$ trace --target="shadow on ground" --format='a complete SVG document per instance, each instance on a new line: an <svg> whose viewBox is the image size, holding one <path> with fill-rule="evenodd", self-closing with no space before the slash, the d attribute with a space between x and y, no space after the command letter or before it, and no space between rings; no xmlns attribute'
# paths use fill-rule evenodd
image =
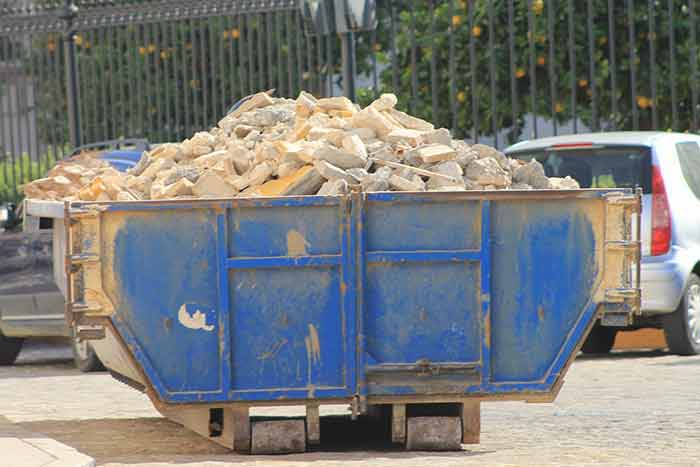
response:
<svg viewBox="0 0 700 467"><path fill-rule="evenodd" d="M23 422L17 424L22 428L41 433L70 446L95 459L98 465L105 463L184 462L198 462L254 463L261 460L287 462L293 461L312 462L318 461L366 459L376 456L386 459L419 457L428 459L432 457L453 458L486 454L485 451L474 452L470 451L432 453L426 452L409 452L398 450L385 441L386 437L383 428L360 422L352 422L349 417L323 417L321 427L322 438L321 442L322 448L315 452L282 456L248 456L236 454L164 418L104 419Z"/></svg>
<svg viewBox="0 0 700 467"><path fill-rule="evenodd" d="M585 354L581 353L577 356L577 360L619 360L645 358L654 358L672 356L673 354L666 350L652 349L647 350L635 350L613 351L607 354Z"/></svg>

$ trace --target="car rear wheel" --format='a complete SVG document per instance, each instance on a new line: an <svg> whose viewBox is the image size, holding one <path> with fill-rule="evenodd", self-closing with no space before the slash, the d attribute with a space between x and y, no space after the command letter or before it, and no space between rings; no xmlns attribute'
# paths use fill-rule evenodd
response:
<svg viewBox="0 0 700 467"><path fill-rule="evenodd" d="M72 339L72 347L75 365L82 372L92 372L104 370L104 367L90 344L85 340L78 340L75 336Z"/></svg>
<svg viewBox="0 0 700 467"><path fill-rule="evenodd" d="M691 274L686 291L677 310L673 313L667 316L664 322L664 330L668 346L671 352L681 355L695 355L700 354L700 278L695 274Z"/></svg>
<svg viewBox="0 0 700 467"><path fill-rule="evenodd" d="M596 324L591 331L586 340L581 350L586 354L605 354L609 353L613 346L617 332L617 328L603 326Z"/></svg>
<svg viewBox="0 0 700 467"><path fill-rule="evenodd" d="M0 366L6 366L14 364L23 344L24 338L18 338L6 337L0 331Z"/></svg>

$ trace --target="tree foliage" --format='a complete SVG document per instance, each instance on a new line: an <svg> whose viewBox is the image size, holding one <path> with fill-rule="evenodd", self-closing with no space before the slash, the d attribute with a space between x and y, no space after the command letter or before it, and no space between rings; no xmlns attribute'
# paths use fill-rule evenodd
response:
<svg viewBox="0 0 700 467"><path fill-rule="evenodd" d="M509 26L508 0L474 1L471 7L463 0L443 0L431 2L413 1L393 2L395 15L392 37L390 4L384 3L380 10L381 17L378 41L374 46L378 62L383 65L380 92L395 92L408 109L447 127L451 126L454 109L457 131L466 136L474 126L478 134L492 134L494 116L497 129L512 128L511 138L516 139L527 115L537 114L562 122L577 116L589 127L595 129L631 129L635 126L633 110L638 113L638 128L672 129L682 131L692 128L692 90L694 85L691 54L698 51L691 41L690 12L685 2L672 2L670 11L667 2L654 2L650 11L648 2L635 2L631 17L625 2L614 2L613 11L608 11L608 0L591 0L590 13L585 2L562 0L513 1L512 32ZM432 86L436 87L436 112L433 116ZM495 90L495 101L491 97L491 85ZM396 68L391 67L394 52ZM431 74L431 60L436 72ZM633 73L637 87L632 87ZM677 109L674 122L673 103ZM676 96L672 102L672 86Z"/></svg>

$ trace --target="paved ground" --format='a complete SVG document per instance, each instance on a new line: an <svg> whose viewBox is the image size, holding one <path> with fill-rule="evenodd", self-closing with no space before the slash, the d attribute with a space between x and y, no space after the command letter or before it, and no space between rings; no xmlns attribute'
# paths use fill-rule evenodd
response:
<svg viewBox="0 0 700 467"><path fill-rule="evenodd" d="M441 454L396 452L380 447L362 450L334 445L334 451L287 456L236 456L159 417L144 396L103 374L83 375L73 369L69 361L70 353L66 348L33 345L21 355L18 366L0 369L0 414L24 429L43 433L96 459L99 466L259 466L280 467L305 465L326 466L424 466L428 464L456 466L634 466L700 466L700 358L680 358L660 351L624 353L604 358L580 358L573 366L555 404L492 403L483 405L482 443L458 453ZM353 424L348 421L323 434L353 436Z"/></svg>

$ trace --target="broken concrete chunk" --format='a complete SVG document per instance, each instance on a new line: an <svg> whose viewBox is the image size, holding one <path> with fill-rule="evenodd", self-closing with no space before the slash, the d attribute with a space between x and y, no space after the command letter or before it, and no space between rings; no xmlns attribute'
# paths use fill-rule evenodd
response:
<svg viewBox="0 0 700 467"><path fill-rule="evenodd" d="M257 108L262 108L274 104L274 99L265 92L260 92L250 97L250 98L244 102L228 116L232 118L236 118L240 116L245 113Z"/></svg>
<svg viewBox="0 0 700 467"><path fill-rule="evenodd" d="M461 189L465 188L465 184L462 178L463 171L460 165L456 161L452 160L453 161L445 161L431 167L430 171L444 175L451 178L433 176L429 178L427 185L428 189L435 189L449 187L453 187Z"/></svg>
<svg viewBox="0 0 700 467"><path fill-rule="evenodd" d="M240 125L236 125L233 131L236 136L241 139L245 138L247 135L253 131L257 131L258 130L254 127L249 125L239 124Z"/></svg>
<svg viewBox="0 0 700 467"><path fill-rule="evenodd" d="M293 110L282 107L269 106L261 109L257 109L246 113L239 117L239 121L243 124L261 128L271 127L281 123L292 121L294 120L295 115Z"/></svg>
<svg viewBox="0 0 700 467"><path fill-rule="evenodd" d="M393 150L391 146L383 146L382 148L371 153L373 158L388 161L397 162L401 161L401 160L397 153Z"/></svg>
<svg viewBox="0 0 700 467"><path fill-rule="evenodd" d="M301 140L305 138L308 134L312 127L306 120L300 120L294 129L287 137L288 141L293 142Z"/></svg>
<svg viewBox="0 0 700 467"><path fill-rule="evenodd" d="M348 184L345 180L341 179L335 179L337 180L328 181L323 184L319 190L317 194L320 196L331 196L345 194L349 192L349 188Z"/></svg>
<svg viewBox="0 0 700 467"><path fill-rule="evenodd" d="M341 144L343 149L350 153L354 154L366 159L368 156L367 148L362 140L359 135L355 134L351 134L342 138Z"/></svg>
<svg viewBox="0 0 700 467"><path fill-rule="evenodd" d="M563 178L557 177L550 177L549 180L553 189L579 189L580 187L579 183L575 180L569 176Z"/></svg>
<svg viewBox="0 0 700 467"><path fill-rule="evenodd" d="M365 177L369 175L368 171L363 168L353 168L347 170L347 173L356 179L360 181L364 179Z"/></svg>
<svg viewBox="0 0 700 467"><path fill-rule="evenodd" d="M462 168L456 161L452 160L453 161L445 161L437 164L429 170L445 175L447 175L456 179L460 179L464 173Z"/></svg>
<svg viewBox="0 0 700 467"><path fill-rule="evenodd" d="M182 149L180 144L174 144L168 143L160 146L155 150L151 152L151 157L158 158L165 158L172 159L177 162L185 159L184 153Z"/></svg>
<svg viewBox="0 0 700 467"><path fill-rule="evenodd" d="M248 185L254 187L259 185L263 183L271 177L273 170L272 165L267 161L260 164L256 165L247 175Z"/></svg>
<svg viewBox="0 0 700 467"><path fill-rule="evenodd" d="M119 174L107 174L101 176L103 182L105 186L105 191L109 195L111 199L115 199L119 192L126 188L124 178Z"/></svg>
<svg viewBox="0 0 700 467"><path fill-rule="evenodd" d="M256 165L264 161L276 161L279 159L280 155L276 147L273 143L267 142L262 142L256 146L255 152L255 156L253 161Z"/></svg>
<svg viewBox="0 0 700 467"><path fill-rule="evenodd" d="M480 158L492 158L496 160L503 169L507 171L510 170L510 166L508 158L503 153L492 147L486 145L480 144L475 144L471 146L471 150L476 152Z"/></svg>
<svg viewBox="0 0 700 467"><path fill-rule="evenodd" d="M390 186L389 183L389 179L391 175L381 174L378 172L376 172L367 176L361 181L361 185L364 191L372 192L383 191L389 191Z"/></svg>
<svg viewBox="0 0 700 467"><path fill-rule="evenodd" d="M393 189L399 191L424 191L425 185L419 177L420 183L414 179L408 179L395 174L393 174L388 178L389 186Z"/></svg>
<svg viewBox="0 0 700 467"><path fill-rule="evenodd" d="M315 110L317 101L315 97L309 93L302 91L299 95L296 100L296 104L295 108L297 116L306 117L310 116Z"/></svg>
<svg viewBox="0 0 700 467"><path fill-rule="evenodd" d="M354 103L347 98L343 96L333 97L318 99L316 103L316 106L325 112L332 111L344 111L349 112L351 116L355 111Z"/></svg>
<svg viewBox="0 0 700 467"><path fill-rule="evenodd" d="M182 178L176 182L167 186L165 186L154 193L152 189L151 198L154 199L164 199L175 198L179 196L186 196L192 194L193 183L186 178ZM153 185L155 188L156 184Z"/></svg>
<svg viewBox="0 0 700 467"><path fill-rule="evenodd" d="M292 174L278 179L269 181L256 189L257 193L262 196L306 195L315 194L324 182L324 178L320 174L317 169L312 166L305 166Z"/></svg>
<svg viewBox="0 0 700 467"><path fill-rule="evenodd" d="M376 133L373 129L369 128L354 128L346 132L347 135L357 135L366 145L370 141L376 139Z"/></svg>
<svg viewBox="0 0 700 467"><path fill-rule="evenodd" d="M153 179L158 173L163 172L172 168L176 165L174 161L170 159L158 159L152 163L145 169L141 175L143 177Z"/></svg>
<svg viewBox="0 0 700 467"><path fill-rule="evenodd" d="M528 163L516 168L513 172L513 180L517 183L524 183L529 185L536 189L552 189L552 184L545 174L544 167L539 162L533 159Z"/></svg>
<svg viewBox="0 0 700 467"><path fill-rule="evenodd" d="M457 154L455 150L449 146L438 144L430 144L432 145L421 146L408 152L405 157L408 162L413 158L418 158L424 163L431 164L443 161L452 160L456 158Z"/></svg>
<svg viewBox="0 0 700 467"><path fill-rule="evenodd" d="M83 167L76 166L64 164L63 165L57 166L54 172L54 176L62 175L67 178L73 182L78 181L81 177L85 175L86 171Z"/></svg>
<svg viewBox="0 0 700 467"><path fill-rule="evenodd" d="M137 164L132 168L127 171L127 173L137 176L141 175L151 162L151 158L147 152L143 152Z"/></svg>
<svg viewBox="0 0 700 467"><path fill-rule="evenodd" d="M378 111L382 111L392 109L395 107L398 101L396 95L389 93L384 93L379 98L372 102L369 106L372 107Z"/></svg>
<svg viewBox="0 0 700 467"><path fill-rule="evenodd" d="M216 138L208 132L202 131L196 133L188 142L193 146L208 146L212 149L216 144Z"/></svg>
<svg viewBox="0 0 700 467"><path fill-rule="evenodd" d="M422 131L426 131L433 130L434 126L430 123L418 118L409 115L401 111L392 108L385 111L386 114L396 121L405 128L417 130Z"/></svg>
<svg viewBox="0 0 700 467"><path fill-rule="evenodd" d="M253 154L248 150L244 147L237 144L228 147L228 154L232 161L236 172L240 174L244 173L248 171L252 162Z"/></svg>
<svg viewBox="0 0 700 467"><path fill-rule="evenodd" d="M492 158L485 158L483 159L477 159L471 162L466 168L465 175L470 180L483 186L493 185L497 187L507 187L511 182L510 176L504 171L496 160Z"/></svg>
<svg viewBox="0 0 700 467"><path fill-rule="evenodd" d="M207 171L200 176L192 187L192 194L198 197L232 197L238 192L234 187L226 182L223 177L222 177L213 171Z"/></svg>
<svg viewBox="0 0 700 467"><path fill-rule="evenodd" d="M189 145L189 149L187 152L183 151L183 155L186 154L190 158L195 158L207 154L211 152L214 146L200 145Z"/></svg>
<svg viewBox="0 0 700 467"><path fill-rule="evenodd" d="M347 132L343 129L329 126L327 127L315 127L311 129L306 137L306 141L312 141L329 142L339 147L340 147L342 139Z"/></svg>
<svg viewBox="0 0 700 467"><path fill-rule="evenodd" d="M354 177L344 170L340 168L335 166L324 160L319 160L314 163L314 166L323 177L328 180L331 181L338 179L343 179L349 184L355 184L360 181Z"/></svg>
<svg viewBox="0 0 700 467"><path fill-rule="evenodd" d="M368 128L373 130L379 137L384 138L393 130L396 128L384 115L372 107L368 107L355 114L352 118L352 125L356 128Z"/></svg>
<svg viewBox="0 0 700 467"><path fill-rule="evenodd" d="M27 197L43 199L58 199L76 194L79 190L79 186L63 175L57 175L35 180L23 186L23 191Z"/></svg>
<svg viewBox="0 0 700 467"><path fill-rule="evenodd" d="M484 190L484 186L481 185L465 177L463 178L465 190L469 190L474 191L472 190L477 190L479 191Z"/></svg>
<svg viewBox="0 0 700 467"><path fill-rule="evenodd" d="M318 149L314 152L314 157L318 160L324 160L342 169L347 169L364 167L368 159L359 155L333 148L329 146L325 146Z"/></svg>
<svg viewBox="0 0 700 467"><path fill-rule="evenodd" d="M426 144L441 144L452 147L453 146L451 134L448 130L444 128L440 128L424 132L422 132L422 142Z"/></svg>
<svg viewBox="0 0 700 467"><path fill-rule="evenodd" d="M329 116L336 117L333 121L339 122L352 117L357 110L329 110L327 112Z"/></svg>
<svg viewBox="0 0 700 467"><path fill-rule="evenodd" d="M136 197L131 193L127 191L121 191L119 192L118 192L115 198L115 200L120 201L134 201L140 199Z"/></svg>
<svg viewBox="0 0 700 467"><path fill-rule="evenodd" d="M243 139L245 142L250 143L254 143L260 141L262 133L259 129L254 129L249 132Z"/></svg>
<svg viewBox="0 0 700 467"><path fill-rule="evenodd" d="M455 160L459 163L462 168L466 168L469 163L479 158L479 154L475 151L473 151L469 145L462 141L453 140L453 146L457 152L457 156Z"/></svg>
<svg viewBox="0 0 700 467"><path fill-rule="evenodd" d="M296 160L298 161L293 161L281 163L277 168L277 173L279 177L284 177L288 176L292 174L302 167L304 164L303 162Z"/></svg>
<svg viewBox="0 0 700 467"><path fill-rule="evenodd" d="M415 130L399 128L391 131L386 137L386 141L393 143L404 143L414 147L420 145L424 141L422 132Z"/></svg>
<svg viewBox="0 0 700 467"><path fill-rule="evenodd" d="M127 188L146 194L146 193L150 193L151 189L152 182L151 178L140 176L129 180L126 183Z"/></svg>
<svg viewBox="0 0 700 467"><path fill-rule="evenodd" d="M324 181L323 177L320 174L317 169L308 166L303 168L297 173L296 178L289 188L286 194L289 195L311 195L317 193Z"/></svg>
<svg viewBox="0 0 700 467"><path fill-rule="evenodd" d="M228 151L224 149L222 150L218 150L198 157L191 162L193 166L202 169L206 169L215 166L219 162L225 157L228 157Z"/></svg>

